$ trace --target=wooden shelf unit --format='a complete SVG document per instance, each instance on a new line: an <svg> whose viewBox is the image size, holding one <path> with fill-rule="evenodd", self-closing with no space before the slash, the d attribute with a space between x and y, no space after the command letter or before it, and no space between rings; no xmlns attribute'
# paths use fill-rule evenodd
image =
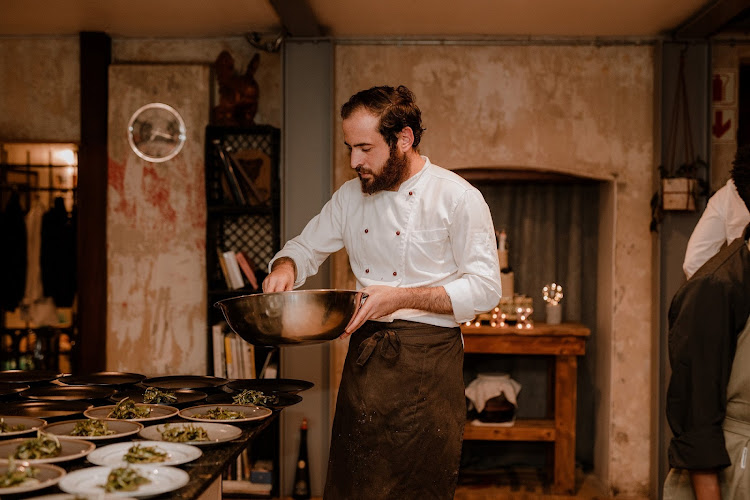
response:
<svg viewBox="0 0 750 500"><path fill-rule="evenodd" d="M552 442L554 447L553 482L552 490L557 494L574 494L575 478L575 448L577 381L577 356L585 355L585 343L591 331L586 327L575 323L551 325L536 323L532 329L520 329L512 327L462 326L465 353L480 353L554 356L554 393L553 397L554 411L553 419L517 419L513 426L465 425L464 440L527 441L541 441Z"/></svg>

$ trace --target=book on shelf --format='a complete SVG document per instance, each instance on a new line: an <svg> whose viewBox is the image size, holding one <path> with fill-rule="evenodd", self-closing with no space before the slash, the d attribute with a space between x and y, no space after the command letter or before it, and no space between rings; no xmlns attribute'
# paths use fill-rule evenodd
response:
<svg viewBox="0 0 750 500"><path fill-rule="evenodd" d="M235 374L236 368L236 363L234 359L233 353L233 349L232 344L233 344L232 335L237 335L232 332L230 332L224 335L224 344L226 372L226 377L230 379L235 379L237 378Z"/></svg>
<svg viewBox="0 0 750 500"><path fill-rule="evenodd" d="M244 341L245 340L240 339L240 347L243 367L242 378L247 379L252 379L256 378L255 367L255 356L254 345Z"/></svg>
<svg viewBox="0 0 750 500"><path fill-rule="evenodd" d="M222 251L217 247L216 251L218 260L222 275L224 279L228 289L233 289L232 282L229 273L226 261L225 260Z"/></svg>
<svg viewBox="0 0 750 500"><path fill-rule="evenodd" d="M225 151L220 140L214 138L213 143L216 150L223 168L234 202L241 205L247 205L247 201L241 188L236 172Z"/></svg>
<svg viewBox="0 0 750 500"><path fill-rule="evenodd" d="M242 271L246 277L250 286L255 290L259 290L259 285L255 273L255 268L251 260L247 258L244 252L240 251L235 252L236 259Z"/></svg>
<svg viewBox="0 0 750 500"><path fill-rule="evenodd" d="M236 255L234 251L226 251L222 253L231 285L231 289L235 290L243 287L244 283Z"/></svg>

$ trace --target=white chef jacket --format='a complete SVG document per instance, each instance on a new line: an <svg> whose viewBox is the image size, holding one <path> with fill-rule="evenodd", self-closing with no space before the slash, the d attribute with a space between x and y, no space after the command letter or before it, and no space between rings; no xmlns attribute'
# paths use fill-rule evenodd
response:
<svg viewBox="0 0 750 500"><path fill-rule="evenodd" d="M296 289L317 272L320 264L331 254L345 246L358 289L371 285L384 285L396 287L430 287L443 286L451 300L453 315L439 314L413 309L401 309L380 321L403 319L440 326L453 327L495 307L501 298L501 283L494 228L489 209L480 192L457 174L432 164L424 155L425 165L418 173L402 183L397 191L381 191L371 195L362 193L359 179L352 179L339 188L317 216L310 221L300 235L288 241L269 263L269 271L277 258L286 257L293 259L297 267Z"/></svg>
<svg viewBox="0 0 750 500"><path fill-rule="evenodd" d="M707 261L720 250L723 244L729 244L735 239L741 236L744 229L750 221L750 213L731 179L711 197L704 212L693 231L689 240L683 265L683 269L688 279Z"/></svg>

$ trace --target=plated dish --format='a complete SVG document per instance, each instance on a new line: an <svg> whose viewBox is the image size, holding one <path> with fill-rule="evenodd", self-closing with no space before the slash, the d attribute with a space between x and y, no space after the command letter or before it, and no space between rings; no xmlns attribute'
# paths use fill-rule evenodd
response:
<svg viewBox="0 0 750 500"><path fill-rule="evenodd" d="M42 428L46 425L46 421L40 418L20 416L0 415L0 439L8 438L26 434L28 434Z"/></svg>
<svg viewBox="0 0 750 500"><path fill-rule="evenodd" d="M180 410L179 415L185 419L199 422L232 423L245 423L264 419L272 414L272 410L262 407L251 405L225 404L206 404L192 407Z"/></svg>
<svg viewBox="0 0 750 500"><path fill-rule="evenodd" d="M146 427L139 432L140 436L147 440L173 442L175 436L181 439L187 440L176 441L192 445L210 445L230 441L243 435L241 429L232 425L220 423L204 423L191 422L185 423L158 424ZM197 430L205 433L204 439L196 439Z"/></svg>
<svg viewBox="0 0 750 500"><path fill-rule="evenodd" d="M148 411L148 415L136 415L132 413L124 413L120 412L119 415L131 415L126 417L111 416L116 414L117 405L109 405L90 408L84 412L84 416L93 419L106 419L125 420L139 422L156 421L168 418L178 414L178 409L174 407L157 404L147 404L139 403L134 405L137 412Z"/></svg>
<svg viewBox="0 0 750 500"><path fill-rule="evenodd" d="M273 409L279 409L297 404L304 399L298 394L284 393L280 392L278 393L270 393L268 401L261 403L257 403L258 406L264 406ZM230 393L226 392L220 392L222 393L212 394L206 398L206 403L211 404L236 404L233 398L242 393L240 392L234 392Z"/></svg>
<svg viewBox="0 0 750 500"><path fill-rule="evenodd" d="M62 477L66 475L65 470L58 466L50 464L34 464L33 476L20 482L4 487L0 485L0 496L13 494L24 493L43 489L58 483ZM10 460L0 460L0 478L6 478L9 474ZM21 475L32 465L24 461L14 461L14 468L21 468Z"/></svg>
<svg viewBox="0 0 750 500"><path fill-rule="evenodd" d="M190 479L188 473L179 468L143 465L132 465L131 467L137 475L149 481L138 485L134 491L125 491L117 492L118 496L123 495L138 498L154 496L174 491L186 485ZM66 475L59 483L59 488L67 493L78 495L97 497L105 492L104 486L107 482L109 474L118 467L97 466L74 471Z"/></svg>
<svg viewBox="0 0 750 500"><path fill-rule="evenodd" d="M51 385L47 386L33 387L19 393L22 397L30 399L52 401L65 401L84 400L107 399L114 393L114 389L110 387L94 386L74 386Z"/></svg>
<svg viewBox="0 0 750 500"><path fill-rule="evenodd" d="M251 390L257 390L266 393L273 393L282 392L294 394L311 388L315 385L309 381L293 379L239 379L227 383L227 387L234 391L241 391L246 389Z"/></svg>
<svg viewBox="0 0 750 500"><path fill-rule="evenodd" d="M105 371L78 375L66 375L59 378L58 381L64 384L78 386L82 385L86 386L90 385L97 386L119 386L136 384L147 377L141 374L125 372Z"/></svg>
<svg viewBox="0 0 750 500"><path fill-rule="evenodd" d="M164 376L144 379L140 384L146 387L153 387L170 390L179 389L199 389L220 387L226 384L228 380L224 378L208 376L188 375L178 375L176 376Z"/></svg>
<svg viewBox="0 0 750 500"><path fill-rule="evenodd" d="M95 449L95 444L89 441L78 439L66 438L58 437L60 448L56 455L40 458L24 458L23 460L28 462L33 465L47 463L56 463L70 461L86 456ZM20 447L34 438L18 438L0 442L0 456L5 457L14 456L18 451Z"/></svg>
<svg viewBox="0 0 750 500"><path fill-rule="evenodd" d="M178 407L193 403L197 403L206 399L207 395L205 392L191 389L163 390L155 388L153 392L149 394L153 399L148 399L147 394L148 388L141 388L139 387L120 390L110 397L110 401L117 403L127 397L139 403L161 404ZM163 397L165 393L174 397L171 398ZM159 393L154 392L159 390Z"/></svg>
<svg viewBox="0 0 750 500"><path fill-rule="evenodd" d="M139 456L144 456L143 449L153 448L157 453L165 453L166 457L157 456L161 461L154 463L160 466L170 466L188 463L199 458L202 454L200 448L186 444L161 441L131 441L112 444L98 448L87 456L87 460L95 465L106 466L124 466L134 460L139 460ZM132 449L137 445L141 449Z"/></svg>
<svg viewBox="0 0 750 500"><path fill-rule="evenodd" d="M36 496L29 500L76 500L80 499L80 495L77 495L65 493L61 493L59 494L52 494L40 496ZM105 494L106 495L94 497L98 500L133 500L133 497L127 497L119 495L115 495Z"/></svg>
<svg viewBox="0 0 750 500"><path fill-rule="evenodd" d="M143 424L138 422L123 420L107 420L85 419L79 419L75 420L68 420L47 425L43 431L60 436L76 439L81 439L91 441L110 440L136 434L143 429ZM83 426L88 426L98 428L97 435L73 435L77 425L79 429ZM103 424L106 429L103 434L100 425Z"/></svg>

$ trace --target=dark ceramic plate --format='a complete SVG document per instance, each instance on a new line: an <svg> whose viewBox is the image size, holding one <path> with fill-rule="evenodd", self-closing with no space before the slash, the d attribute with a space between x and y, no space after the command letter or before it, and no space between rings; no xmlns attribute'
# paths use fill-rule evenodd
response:
<svg viewBox="0 0 750 500"><path fill-rule="evenodd" d="M3 405L3 414L5 415L34 417L48 420L73 416L80 414L93 405L88 401L22 401L20 402L7 403Z"/></svg>
<svg viewBox="0 0 750 500"><path fill-rule="evenodd" d="M257 390L266 393L287 393L294 394L312 388L314 384L308 381L293 379L241 379L228 382L227 387L231 390L239 392L243 390Z"/></svg>
<svg viewBox="0 0 750 500"><path fill-rule="evenodd" d="M208 376L186 375L179 375L177 376L166 376L143 379L140 384L146 387L153 387L164 390L187 389L197 389L216 388L224 385L229 381L223 378Z"/></svg>
<svg viewBox="0 0 750 500"><path fill-rule="evenodd" d="M10 397L16 396L19 392L29 389L30 385L24 384L0 383L0 399L7 399Z"/></svg>
<svg viewBox="0 0 750 500"><path fill-rule="evenodd" d="M114 392L114 388L97 386L63 386L49 385L51 386L33 387L20 393L22 397L30 399L53 401L65 401L86 400L105 399L110 397Z"/></svg>
<svg viewBox="0 0 750 500"><path fill-rule="evenodd" d="M199 402L205 400L207 396L205 392L189 389L180 389L168 392L174 392L175 397L177 397L177 401L173 403L171 402L164 402L159 404L171 406L178 406ZM124 398L128 397L139 403L145 402L143 398L146 390L145 388L133 388L120 391L120 390L110 397L110 400L114 402L118 402Z"/></svg>
<svg viewBox="0 0 750 500"><path fill-rule="evenodd" d="M279 409L297 404L302 401L302 397L296 394L279 392L279 393L272 394L277 397L277 401L273 403L269 403L265 405L258 405L261 406L265 406L271 409ZM213 394L206 399L207 403L212 404L234 404L232 397L240 393L239 392L231 393L222 392L222 393Z"/></svg>
<svg viewBox="0 0 750 500"><path fill-rule="evenodd" d="M53 371L48 371L32 370L28 371L24 370L8 370L6 371L0 371L0 383L7 383L33 385L53 381L60 377L61 373Z"/></svg>
<svg viewBox="0 0 750 500"><path fill-rule="evenodd" d="M95 373L76 375L66 375L60 378L58 381L71 386L120 386L137 384L147 377L141 374L122 372L95 372Z"/></svg>

